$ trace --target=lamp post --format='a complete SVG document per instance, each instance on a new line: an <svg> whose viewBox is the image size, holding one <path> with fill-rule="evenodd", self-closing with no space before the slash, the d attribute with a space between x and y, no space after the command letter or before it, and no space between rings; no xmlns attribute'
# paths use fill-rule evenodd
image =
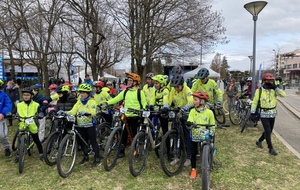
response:
<svg viewBox="0 0 300 190"><path fill-rule="evenodd" d="M248 56L250 60L250 65L249 74L251 77L251 72L252 64L253 56L251 55L249 56Z"/></svg>
<svg viewBox="0 0 300 190"><path fill-rule="evenodd" d="M267 4L267 2L265 1L253 1L255 2L251 2L244 5L244 7L251 15L252 13L254 24L253 41L253 48L252 71L252 82L251 95L251 99L253 99L255 93L256 81L256 44L256 22L258 18L258 15L261 11Z"/></svg>

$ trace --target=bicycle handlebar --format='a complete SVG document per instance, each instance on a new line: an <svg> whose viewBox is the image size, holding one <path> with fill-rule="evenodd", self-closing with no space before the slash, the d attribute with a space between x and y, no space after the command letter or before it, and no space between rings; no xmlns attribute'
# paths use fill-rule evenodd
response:
<svg viewBox="0 0 300 190"><path fill-rule="evenodd" d="M228 124L198 124L190 122L188 122L187 121L186 126L188 129L197 128L205 127L206 128L210 128L216 126L218 127L216 128L226 129L223 127L230 127L230 125Z"/></svg>

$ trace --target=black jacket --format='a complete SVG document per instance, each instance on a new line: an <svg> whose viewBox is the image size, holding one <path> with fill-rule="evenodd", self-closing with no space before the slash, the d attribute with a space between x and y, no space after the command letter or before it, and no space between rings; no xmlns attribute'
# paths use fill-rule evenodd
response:
<svg viewBox="0 0 300 190"><path fill-rule="evenodd" d="M63 102L60 100L58 100L56 107L56 111L62 110L65 111L70 111L73 107L77 101L76 97L74 95L70 94L69 93L67 100L64 102Z"/></svg>

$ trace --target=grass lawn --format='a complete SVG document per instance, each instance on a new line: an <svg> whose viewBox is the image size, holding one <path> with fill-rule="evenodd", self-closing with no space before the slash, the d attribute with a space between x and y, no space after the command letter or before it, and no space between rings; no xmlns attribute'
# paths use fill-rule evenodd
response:
<svg viewBox="0 0 300 190"><path fill-rule="evenodd" d="M199 169L197 178L194 180L189 179L190 168L185 168L179 175L172 177L166 176L162 170L154 152L150 153L146 170L139 177L133 177L130 173L128 167L128 157L119 159L115 168L107 173L102 166L93 169L89 168L94 158L87 165L83 166L76 165L72 174L67 178L62 178L58 175L56 167L51 167L40 161L36 149L31 157L26 157L24 172L23 174L18 174L18 165L13 163L14 157L9 158L5 158L3 150L1 146L0 151L0 189L85 189L89 190L96 189L116 189L114 190L129 189L201 189L201 174ZM237 126L232 126L226 130L217 129L216 138L217 153L216 158L217 166L213 172L211 177L213 190L225 190L264 189L268 190L273 189L300 189L300 164L299 159L295 156L273 135L274 146L279 155L275 157L268 154L268 150L265 142L263 143L264 149L256 148L255 141L260 135L262 131L262 127L250 129L248 127L241 135ZM13 127L9 128L9 135L11 140L16 129L17 123ZM81 160L82 156L78 156L77 163ZM227 119L227 123L231 122Z"/></svg>

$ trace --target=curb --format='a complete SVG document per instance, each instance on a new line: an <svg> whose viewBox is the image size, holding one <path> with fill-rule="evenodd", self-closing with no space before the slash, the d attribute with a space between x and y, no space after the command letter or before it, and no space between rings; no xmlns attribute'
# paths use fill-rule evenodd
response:
<svg viewBox="0 0 300 190"><path fill-rule="evenodd" d="M273 132L278 139L293 153L296 157L298 157L299 160L300 158L300 153L298 152L287 142L277 133L275 129L274 128Z"/></svg>
<svg viewBox="0 0 300 190"><path fill-rule="evenodd" d="M284 107L285 107L297 117L300 119L300 112L291 105L282 100L280 99L282 98L277 98L277 99L280 103L284 105Z"/></svg>
<svg viewBox="0 0 300 190"><path fill-rule="evenodd" d="M280 136L278 132L277 134L275 127L273 131L273 132L278 139L299 159L300 159L300 153L295 150L288 142L283 139L281 135ZM300 119L300 112L297 110L292 106L279 98L277 100L285 107L290 111L297 117Z"/></svg>

